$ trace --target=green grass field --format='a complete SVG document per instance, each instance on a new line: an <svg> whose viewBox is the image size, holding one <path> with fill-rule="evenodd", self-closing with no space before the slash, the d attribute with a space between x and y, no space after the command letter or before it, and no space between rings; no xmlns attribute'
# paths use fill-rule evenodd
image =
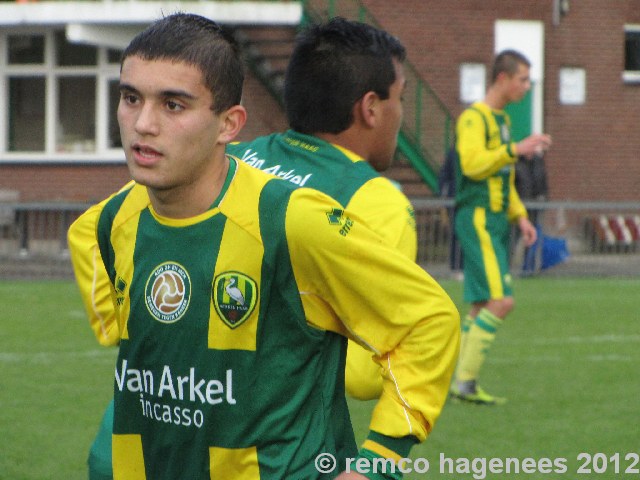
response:
<svg viewBox="0 0 640 480"><path fill-rule="evenodd" d="M640 279L564 279L532 278L516 282L517 308L501 330L482 376L485 389L510 398L505 406L491 408L448 403L429 441L412 449L412 459L427 458L430 471L405 475L407 479L438 478L463 479L522 478L599 479L640 478L640 463L634 464L640 453L638 422L640 411L640 315L635 305L640 291ZM86 479L86 455L104 408L111 396L115 350L98 347L88 327L74 283L69 282L0 282L0 480ZM492 458L494 469L509 457L529 468L554 469L553 462L567 471L556 473L525 473L495 474L488 470ZM373 402L350 402L357 440L364 438ZM442 283L461 308L461 284L447 281ZM577 473L581 465L604 473ZM524 460L528 458L536 462L533 468ZM417 464L424 471L425 461Z"/></svg>

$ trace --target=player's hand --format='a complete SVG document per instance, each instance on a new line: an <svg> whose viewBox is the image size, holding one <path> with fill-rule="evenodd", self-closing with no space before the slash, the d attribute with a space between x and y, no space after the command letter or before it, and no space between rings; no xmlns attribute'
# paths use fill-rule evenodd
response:
<svg viewBox="0 0 640 480"><path fill-rule="evenodd" d="M541 155L549 149L552 143L551 136L546 134L533 134L516 144L516 155L523 156L528 159L532 159L536 155Z"/></svg>
<svg viewBox="0 0 640 480"><path fill-rule="evenodd" d="M518 222L521 232L524 243L528 247L532 245L536 242L537 238L537 231L534 225L525 217L521 217Z"/></svg>
<svg viewBox="0 0 640 480"><path fill-rule="evenodd" d="M368 480L367 477L358 473L352 472L346 473L348 472L344 472L338 475L335 480Z"/></svg>

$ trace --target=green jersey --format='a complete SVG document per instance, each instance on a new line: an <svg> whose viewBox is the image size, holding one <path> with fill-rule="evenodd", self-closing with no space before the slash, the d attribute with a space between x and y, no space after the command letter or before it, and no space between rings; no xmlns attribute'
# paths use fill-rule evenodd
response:
<svg viewBox="0 0 640 480"><path fill-rule="evenodd" d="M296 185L310 187L326 193L366 221L369 227L380 235L391 245L396 247L408 257L415 261L417 250L417 240L414 209L407 197L388 179L382 176L365 160L352 152L339 146L327 142L315 136L304 134L291 130L281 133L277 133L257 138L248 142L233 143L228 145L226 152L250 165Z"/></svg>
<svg viewBox="0 0 640 480"><path fill-rule="evenodd" d="M456 147L458 158L456 165L456 203L455 232L461 243L464 259L464 300L471 303L503 298L512 295L511 278L509 267L510 222L528 215L515 188L515 176L516 148L511 138L510 119L506 112L492 109L484 102L476 102L462 113L457 123L457 136Z"/></svg>
<svg viewBox="0 0 640 480"><path fill-rule="evenodd" d="M114 383L113 463L115 479L247 479L332 478L336 473L321 473L313 463L321 452L335 456L339 470L357 453L344 394L343 378L346 336L371 349L384 367L384 391L374 411L365 447L385 457L394 451L406 456L411 443L424 440L441 410L457 351L457 310L447 295L420 267L386 244L338 202L316 190L292 187L240 162L231 161L228 179L217 202L206 212L188 219L169 219L155 213L145 187L133 183L79 218L70 229L73 264L94 250L90 226L97 224L97 241L115 308L115 331L120 343ZM99 289L104 284L97 269Z"/></svg>
<svg viewBox="0 0 640 480"><path fill-rule="evenodd" d="M346 340L335 333L315 331L307 325L291 268L283 225L290 190L281 182L264 182L259 209L248 218L223 214L216 208L189 222L170 221L156 215L134 188L116 195L104 208L98 224L98 238L105 265L116 290L118 305L128 313L115 372L114 461L126 450L129 463L137 452L147 478L158 479L193 478L317 478L313 460L324 449L340 457L354 456L357 452L350 426L341 380ZM229 470L229 464L254 465L235 476ZM257 193L249 190L227 200L238 202ZM299 365L305 366L316 374L310 377Z"/></svg>
<svg viewBox="0 0 640 480"><path fill-rule="evenodd" d="M506 213L511 220L521 216L526 216L526 211L515 189L515 170L514 165L516 161L515 145L512 140L510 118L506 112L493 110L485 103L477 102L462 113L457 123L457 138L456 147L458 158L456 165L456 208L481 207L492 213Z"/></svg>

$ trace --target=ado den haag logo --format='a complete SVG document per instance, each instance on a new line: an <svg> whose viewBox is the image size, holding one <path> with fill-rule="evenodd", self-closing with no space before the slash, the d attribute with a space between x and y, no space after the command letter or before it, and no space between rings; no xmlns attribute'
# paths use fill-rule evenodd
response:
<svg viewBox="0 0 640 480"><path fill-rule="evenodd" d="M173 323L179 320L185 313L189 305L191 293L191 282L187 271L180 264L173 262L166 262L156 267L149 277L145 287L145 302L148 310L155 319L163 323Z"/></svg>
<svg viewBox="0 0 640 480"><path fill-rule="evenodd" d="M216 311L223 322L228 326L233 329L237 327L247 320L253 311L257 302L258 293L258 289L255 281L246 275L242 273L234 271L229 271L218 275L214 280L212 288L212 300Z"/></svg>

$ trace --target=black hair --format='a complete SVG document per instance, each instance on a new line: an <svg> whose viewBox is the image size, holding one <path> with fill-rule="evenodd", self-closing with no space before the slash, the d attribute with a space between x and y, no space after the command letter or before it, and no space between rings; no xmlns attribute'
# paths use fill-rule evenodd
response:
<svg viewBox="0 0 640 480"><path fill-rule="evenodd" d="M389 90L396 78L393 60L403 62L407 53L400 41L385 31L366 24L337 17L322 25L312 25L298 36L286 73L284 94L287 117L291 128L302 133L339 133L347 129L353 122L352 110L356 102L369 91L375 92L383 99L389 98Z"/></svg>
<svg viewBox="0 0 640 480"><path fill-rule="evenodd" d="M239 48L231 35L215 22L199 15L182 13L177 13L165 17L153 23L133 39L122 54L122 63L127 57L137 56L147 60L163 59L186 63L197 67L201 70L205 84L212 94L213 101L212 110L218 113L240 103L244 78L243 64L239 54Z"/></svg>

